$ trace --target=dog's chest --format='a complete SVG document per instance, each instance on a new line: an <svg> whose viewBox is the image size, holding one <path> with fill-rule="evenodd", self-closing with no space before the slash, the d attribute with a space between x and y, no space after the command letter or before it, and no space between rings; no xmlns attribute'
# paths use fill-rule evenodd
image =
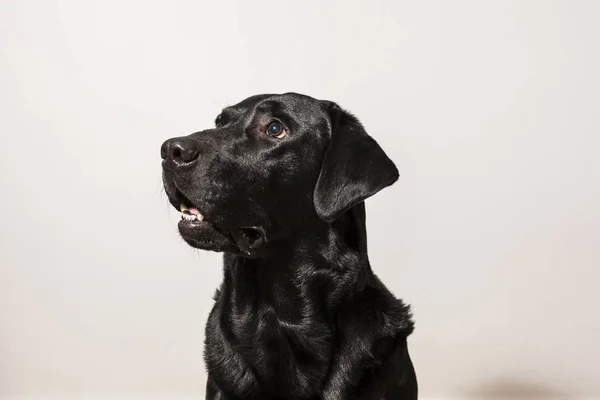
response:
<svg viewBox="0 0 600 400"><path fill-rule="evenodd" d="M279 319L271 307L262 307L257 309L231 310L229 321L220 321L220 329L227 339L228 351L235 355L240 369L247 371L252 375L255 385L246 385L253 386L261 393L280 397L309 398L316 396L328 373L332 350L333 333L328 323L317 318L307 318L299 322L291 323ZM207 359L209 371L218 370L219 374L230 375L231 363L213 362ZM211 346L223 344L212 343L214 335L208 335L206 343L208 352Z"/></svg>

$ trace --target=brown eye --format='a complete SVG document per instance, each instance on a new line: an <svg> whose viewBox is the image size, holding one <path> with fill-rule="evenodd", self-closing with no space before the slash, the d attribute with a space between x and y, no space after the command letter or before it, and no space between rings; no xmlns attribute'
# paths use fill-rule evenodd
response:
<svg viewBox="0 0 600 400"><path fill-rule="evenodd" d="M267 134L274 137L279 138L280 138L284 137L287 133L287 132L283 126L279 121L274 121L269 124L269 125L267 129Z"/></svg>

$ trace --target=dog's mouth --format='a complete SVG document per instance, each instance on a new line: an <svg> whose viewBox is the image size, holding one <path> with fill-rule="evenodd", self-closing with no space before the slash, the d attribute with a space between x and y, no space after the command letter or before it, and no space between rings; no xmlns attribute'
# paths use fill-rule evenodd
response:
<svg viewBox="0 0 600 400"><path fill-rule="evenodd" d="M188 206L184 203L180 203L180 205L181 219L185 221L192 222L201 222L205 221L203 216L197 208Z"/></svg>
<svg viewBox="0 0 600 400"><path fill-rule="evenodd" d="M196 205L195 205L177 188L174 195L170 200L174 207L178 209L181 215L181 223L186 223L190 225L195 225L199 226L206 225L211 225L207 220L206 222L204 216ZM177 208L176 204L180 204Z"/></svg>
<svg viewBox="0 0 600 400"><path fill-rule="evenodd" d="M170 202L175 204L179 203L179 210L181 214L181 219L178 226L181 235L185 241L193 247L208 250L221 252L240 253L246 256L253 256L266 242L266 234L263 228L258 226L227 227L215 224L203 213L199 207L194 204L180 191L176 189L175 198Z"/></svg>

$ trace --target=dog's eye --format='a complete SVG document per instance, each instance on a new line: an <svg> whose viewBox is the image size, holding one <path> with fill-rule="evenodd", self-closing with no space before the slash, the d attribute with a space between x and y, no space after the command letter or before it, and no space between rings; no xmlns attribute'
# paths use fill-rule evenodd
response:
<svg viewBox="0 0 600 400"><path fill-rule="evenodd" d="M287 132L283 126L279 121L274 121L269 124L269 125L267 129L267 134L274 137L279 138L280 138L284 137L287 133Z"/></svg>
<svg viewBox="0 0 600 400"><path fill-rule="evenodd" d="M220 126L222 122L222 115L220 114L216 117L215 121L215 125L217 128L220 127Z"/></svg>

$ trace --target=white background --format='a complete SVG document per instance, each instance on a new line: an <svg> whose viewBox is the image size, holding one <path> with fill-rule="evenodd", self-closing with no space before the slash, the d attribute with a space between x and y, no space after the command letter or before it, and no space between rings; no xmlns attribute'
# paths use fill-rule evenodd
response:
<svg viewBox="0 0 600 400"><path fill-rule="evenodd" d="M256 93L295 91L335 101L356 114L399 166L401 180L367 202L370 251L373 268L396 294L413 305L417 328L409 343L420 381L422 398L549 397L600 397L600 157L600 27L600 2L596 1L166 1L3 0L0 6L0 188L0 394L6 398L68 396L75 398L202 398L204 394L203 331L212 295L221 278L220 255L189 249L176 234L177 213L169 207L161 188L159 147L163 140L209 127L221 108Z"/></svg>

